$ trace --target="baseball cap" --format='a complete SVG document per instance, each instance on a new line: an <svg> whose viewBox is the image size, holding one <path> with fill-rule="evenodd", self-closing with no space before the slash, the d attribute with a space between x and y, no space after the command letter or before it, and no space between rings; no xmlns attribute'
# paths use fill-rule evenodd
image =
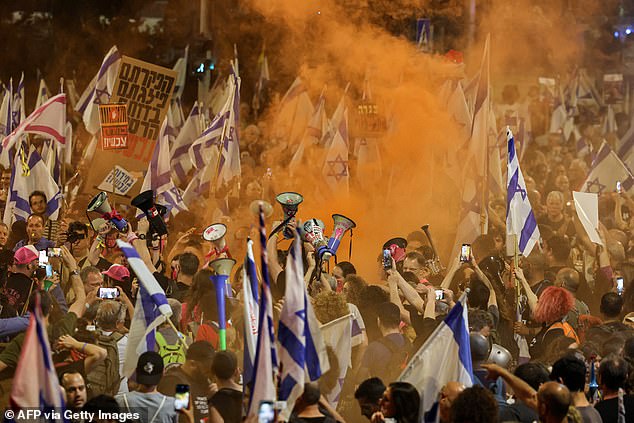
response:
<svg viewBox="0 0 634 423"><path fill-rule="evenodd" d="M157 352L151 351L147 351L139 356L136 369L136 375L135 379L137 383L149 386L153 386L158 385L163 375L164 365L162 357Z"/></svg>
<svg viewBox="0 0 634 423"><path fill-rule="evenodd" d="M14 255L14 260L15 264L20 265L31 263L39 258L39 253L37 249L32 245L29 245L22 247L17 250Z"/></svg>
<svg viewBox="0 0 634 423"><path fill-rule="evenodd" d="M113 264L107 271L102 272L102 274L110 277L120 282L122 282L125 278L129 278L130 274L129 270L125 266L117 264Z"/></svg>

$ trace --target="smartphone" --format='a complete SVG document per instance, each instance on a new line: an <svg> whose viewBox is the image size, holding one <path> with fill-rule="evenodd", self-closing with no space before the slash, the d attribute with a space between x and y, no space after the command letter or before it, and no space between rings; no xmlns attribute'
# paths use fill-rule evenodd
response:
<svg viewBox="0 0 634 423"><path fill-rule="evenodd" d="M443 300L444 298L444 291L442 289L439 289L435 290L435 299L438 300Z"/></svg>
<svg viewBox="0 0 634 423"><path fill-rule="evenodd" d="M110 288L100 287L99 290L98 294L99 298L104 299L114 299L118 297L119 296L119 292L117 288Z"/></svg>
<svg viewBox="0 0 634 423"><path fill-rule="evenodd" d="M39 251L39 259L38 263L40 267L45 267L48 263L48 258L47 251Z"/></svg>
<svg viewBox="0 0 634 423"><path fill-rule="evenodd" d="M616 287L618 295L622 295L624 288L624 281L623 277L617 277L616 280Z"/></svg>
<svg viewBox="0 0 634 423"><path fill-rule="evenodd" d="M274 403L271 401L261 401L259 405L258 414L258 423L273 423L275 420L275 412Z"/></svg>
<svg viewBox="0 0 634 423"><path fill-rule="evenodd" d="M61 248L57 247L51 247L47 249L47 256L50 257L61 257Z"/></svg>
<svg viewBox="0 0 634 423"><path fill-rule="evenodd" d="M190 402L190 386L185 384L176 384L175 396L174 394L175 399L174 404L175 410L188 409Z"/></svg>
<svg viewBox="0 0 634 423"><path fill-rule="evenodd" d="M384 251L383 249L383 268L384 270L388 270L392 268L392 261L391 252L389 249L385 249Z"/></svg>
<svg viewBox="0 0 634 423"><path fill-rule="evenodd" d="M45 266L46 272L46 277L48 278L53 276L53 269L51 264L49 263L48 262Z"/></svg>
<svg viewBox="0 0 634 423"><path fill-rule="evenodd" d="M471 245L469 244L462 244L460 255L460 262L465 263L470 262L471 252Z"/></svg>
<svg viewBox="0 0 634 423"><path fill-rule="evenodd" d="M622 188L621 181L617 181L616 184L616 192L620 194L621 192L622 194Z"/></svg>

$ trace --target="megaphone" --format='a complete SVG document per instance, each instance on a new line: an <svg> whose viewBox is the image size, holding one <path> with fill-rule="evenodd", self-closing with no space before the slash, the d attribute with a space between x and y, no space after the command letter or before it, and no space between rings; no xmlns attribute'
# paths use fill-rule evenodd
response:
<svg viewBox="0 0 634 423"><path fill-rule="evenodd" d="M215 274L211 276L216 292L217 307L218 313L219 339L219 348L222 350L226 350L226 326L225 297L227 296L231 297L231 288L229 279L232 269L236 262L236 261L230 258L219 258L209 263L209 267L214 270Z"/></svg>
<svg viewBox="0 0 634 423"><path fill-rule="evenodd" d="M110 206L106 192L101 192L93 198L89 203L86 210L86 214L92 226L92 221L88 215L88 212L96 212L101 214L103 219L110 221L120 232L126 232L128 227L127 221L114 209Z"/></svg>
<svg viewBox="0 0 634 423"><path fill-rule="evenodd" d="M295 238L293 232L286 227L288 223L297 213L299 204L303 203L303 195L293 192L284 192L276 196L276 200L283 208L285 218L283 222L274 229L270 236L271 236L283 229L284 229L284 236L289 239Z"/></svg>
<svg viewBox="0 0 634 423"><path fill-rule="evenodd" d="M332 216L334 224L333 232L326 245L318 248L318 255L321 260L328 260L331 256L336 255L341 240L346 231L353 229L356 225L353 221L345 216L338 214L333 214Z"/></svg>
<svg viewBox="0 0 634 423"><path fill-rule="evenodd" d="M210 258L213 256L219 256L225 252L230 258L229 250L226 244L225 237L227 230L226 226L221 223L216 223L207 227L203 232L202 236L204 240L212 243L212 248L206 257Z"/></svg>
<svg viewBox="0 0 634 423"><path fill-rule="evenodd" d="M302 241L310 243L316 248L326 244L324 238L323 233L325 229L325 225L321 220L313 218L309 220L298 225L298 230Z"/></svg>
<svg viewBox="0 0 634 423"><path fill-rule="evenodd" d="M255 200L250 203L250 204L249 208L251 213L255 216L259 216L259 209L260 205L262 206L264 217L267 218L271 216L273 212L273 207L269 202L262 200Z"/></svg>
<svg viewBox="0 0 634 423"><path fill-rule="evenodd" d="M148 190L139 194L131 201L131 205L143 211L147 218L150 224L150 231L159 235L166 235L168 232L164 221L154 202L154 194L152 190Z"/></svg>

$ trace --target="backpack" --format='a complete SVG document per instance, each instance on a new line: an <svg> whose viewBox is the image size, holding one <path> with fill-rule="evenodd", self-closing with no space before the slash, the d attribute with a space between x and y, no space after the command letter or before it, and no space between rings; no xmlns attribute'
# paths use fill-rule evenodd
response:
<svg viewBox="0 0 634 423"><path fill-rule="evenodd" d="M396 381L402 372L406 367L409 360L412 348L411 342L405 337L403 337L405 342L402 347L397 345L388 338L382 337L376 341L385 346L391 352L391 356L383 373L382 378L386 383L389 382Z"/></svg>
<svg viewBox="0 0 634 423"><path fill-rule="evenodd" d="M168 344L164 336L158 331L156 331L155 336L156 343L158 348L158 352L163 359L164 365L166 369L174 365L181 364L185 362L185 349L182 342L178 341L174 344ZM178 334L180 339L181 334Z"/></svg>
<svg viewBox="0 0 634 423"><path fill-rule="evenodd" d="M580 341L573 327L567 322L556 322L549 327L545 333L544 336L552 330L559 329L563 330L564 336L572 339L578 344L580 344Z"/></svg>
<svg viewBox="0 0 634 423"><path fill-rule="evenodd" d="M89 391L89 397L92 397L103 394L113 396L117 394L122 380L119 370L119 353L117 343L124 335L114 331L111 335L106 335L99 331L96 344L106 350L107 354L105 360L98 364L91 372L87 374L87 387Z"/></svg>

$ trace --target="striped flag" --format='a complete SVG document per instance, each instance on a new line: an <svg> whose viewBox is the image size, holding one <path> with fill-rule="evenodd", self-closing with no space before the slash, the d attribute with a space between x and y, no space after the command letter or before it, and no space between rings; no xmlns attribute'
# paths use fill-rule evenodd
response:
<svg viewBox="0 0 634 423"><path fill-rule="evenodd" d="M263 279L261 290L259 309L259 324L253 378L253 387L251 391L247 416L251 416L257 413L261 401L276 401L276 387L275 382L278 369L277 352L275 341L270 284L268 266L268 256L266 248L267 238L262 206L260 205L259 211L261 254L261 268Z"/></svg>
<svg viewBox="0 0 634 423"><path fill-rule="evenodd" d="M180 191L174 184L171 178L171 169L169 161L169 143L168 126L169 116L166 116L161 127L159 138L155 145L153 156L150 162L142 185L141 192L148 190L154 191L158 203L166 205L172 214L175 215L179 212L187 209L182 197Z"/></svg>
<svg viewBox="0 0 634 423"><path fill-rule="evenodd" d="M193 143L202 134L202 120L198 104L196 101L191 110L189 115L174 142L170 160L170 164L172 171L172 176L176 185L181 186L187 179L187 174L192 168L192 162L189 157L188 152Z"/></svg>
<svg viewBox="0 0 634 423"><path fill-rule="evenodd" d="M19 152L14 156L14 163L11 169L12 172L9 192L3 218L4 223L10 226L15 220L26 220L31 213L30 205L28 200L29 196L33 191L38 190L43 191L46 195L48 201L46 211L47 215L53 220L57 219L62 204L61 193L60 189L54 180L49 169L47 168L38 151L34 146L29 146L28 155L25 144Z"/></svg>
<svg viewBox="0 0 634 423"><path fill-rule="evenodd" d="M254 110L256 117L261 109L264 98L265 89L267 85L270 80L270 76L267 57L265 54L265 49L263 48L261 53L258 59L257 66L258 78L256 82L253 99L252 100L252 109Z"/></svg>
<svg viewBox="0 0 634 423"><path fill-rule="evenodd" d="M67 421L62 414L65 407L64 395L60 387L51 354L50 346L47 334L47 330L41 310L39 295L38 297L35 312L30 315L29 324L21 351L15 374L12 381L10 400L11 408L17 413L21 410L39 410L43 413L54 411L60 414L60 419L45 418L46 421ZM14 421L21 421L17 417Z"/></svg>
<svg viewBox="0 0 634 423"><path fill-rule="evenodd" d="M12 106L12 127L15 129L25 119L26 115L25 111L24 84L24 73L22 73L16 92L14 94Z"/></svg>
<svg viewBox="0 0 634 423"><path fill-rule="evenodd" d="M352 364L352 360L353 326L356 322L351 313L321 326L321 331L326 345L332 348L337 358L339 369L338 382L335 387L325 396L329 403L336 409L348 369Z"/></svg>
<svg viewBox="0 0 634 423"><path fill-rule="evenodd" d="M324 179L328 186L334 191L342 191L347 193L349 188L349 149L348 126L348 109L345 103L345 94L343 95L330 121L328 132L323 140L326 149L327 149L322 169Z"/></svg>
<svg viewBox="0 0 634 423"><path fill-rule="evenodd" d="M49 99L49 92L44 79L42 78L40 81L39 87L37 95L35 109L37 109Z"/></svg>
<svg viewBox="0 0 634 423"><path fill-rule="evenodd" d="M0 107L0 136L6 136L10 134L13 130L12 125L12 115L11 111L12 99L12 82L10 82L4 93L3 101Z"/></svg>
<svg viewBox="0 0 634 423"><path fill-rule="evenodd" d="M473 386L473 375L469 336L468 313L466 303L467 293L464 293L445 319L434 331L420 349L412 358L400 376L399 381L409 382L416 387L421 395L420 415L425 417L424 422L430 422L437 421L437 412L440 390L448 381L457 381L468 387Z"/></svg>
<svg viewBox="0 0 634 423"><path fill-rule="evenodd" d="M244 385L250 385L253 380L254 365L259 323L258 290L259 285L253 251L253 240L247 239L247 251L243 268L243 286L244 318L245 327L244 332L245 336L244 349L244 366L243 377Z"/></svg>
<svg viewBox="0 0 634 423"><path fill-rule="evenodd" d="M109 103L117 77L121 57L116 46L113 46L104 58L98 73L83 93L77 105L75 110L83 114L83 121L87 130L94 135L100 130L99 115L99 105Z"/></svg>
<svg viewBox="0 0 634 423"><path fill-rule="evenodd" d="M525 182L519 164L519 160L516 152L514 139L511 131L507 126L508 161L507 168L507 214L506 219L507 237L516 237L516 241L514 240L506 245L514 249L517 242L519 253L526 257L530 254L533 248L539 239L540 235L535 216L532 210L528 196Z"/></svg>
<svg viewBox="0 0 634 423"><path fill-rule="evenodd" d="M593 161L591 171L582 186L581 191L601 194L605 192L614 192L617 182L621 182L622 189L629 192L634 185L634 177L628 167L627 163L623 163L607 143L604 140Z"/></svg>
<svg viewBox="0 0 634 423"><path fill-rule="evenodd" d="M301 141L289 164L289 172L293 175L300 171L303 164L307 161L304 156L319 143L326 132L328 121L325 112L325 89L320 96L317 107L305 131Z"/></svg>
<svg viewBox="0 0 634 423"><path fill-rule="evenodd" d="M279 111L276 117L273 127L273 137L287 141L289 146L299 142L310 120L314 113L314 107L310 98L306 87L299 76L297 77L280 102L279 107Z"/></svg>
<svg viewBox="0 0 634 423"><path fill-rule="evenodd" d="M125 364L122 376L130 377L134 372L138 358L143 352L155 350L155 330L171 316L172 312L164 292L133 246L121 240L117 240L117 244L126 257L130 266L140 282L135 309L128 336L128 343L125 354Z"/></svg>

